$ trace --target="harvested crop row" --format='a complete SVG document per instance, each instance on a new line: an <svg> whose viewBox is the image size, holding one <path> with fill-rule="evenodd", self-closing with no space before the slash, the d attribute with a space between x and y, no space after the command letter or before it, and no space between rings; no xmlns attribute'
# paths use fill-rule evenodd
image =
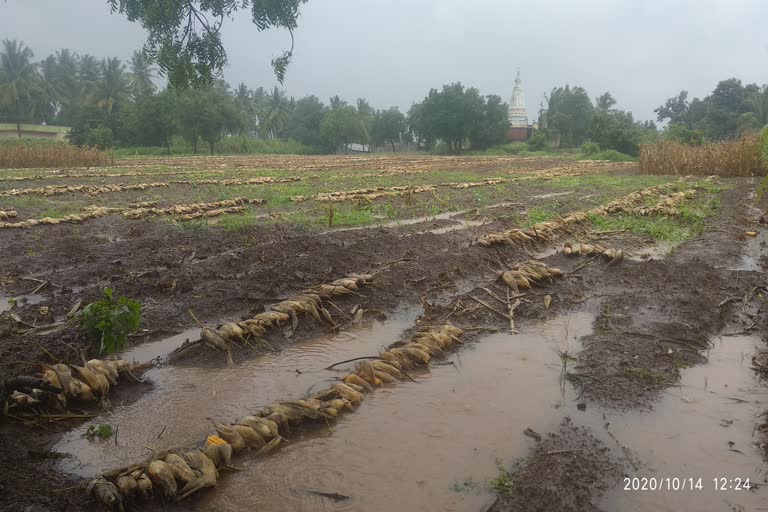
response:
<svg viewBox="0 0 768 512"><path fill-rule="evenodd" d="M211 348L225 352L229 363L232 364L231 349L231 344L240 341L247 344L250 338L260 339L272 328L284 327L287 335L291 335L298 327L300 314L308 315L318 321L324 320L335 326L333 319L327 309L323 306L322 302L332 297L350 294L362 286L372 281L374 275L364 274L352 274L348 277L336 280L329 284L316 285L304 290L297 296L279 303L272 306L271 310L257 314L250 319L238 322L226 323L216 329L212 329L202 326L200 341ZM181 354L191 346L183 346L173 352L172 356Z"/></svg>
<svg viewBox="0 0 768 512"><path fill-rule="evenodd" d="M383 197L399 196L413 193L434 192L437 187L432 185L414 186L407 186L398 186L386 187L382 186L364 189L360 189L325 193L320 193L310 196L295 196L291 198L293 201L300 202L311 200L322 202L337 202L355 200L366 200L368 201Z"/></svg>
<svg viewBox="0 0 768 512"><path fill-rule="evenodd" d="M284 178L268 177L254 177L256 178L234 179L218 180L212 179L190 180L178 180L170 181L170 183L175 184L200 185L218 185L227 186L250 185L256 185L274 183L282 183L302 181L305 178L297 177L288 177Z"/></svg>
<svg viewBox="0 0 768 512"><path fill-rule="evenodd" d="M676 216L680 214L679 207L685 200L693 197L696 193L695 189L687 189L687 190L670 194L663 198L653 206L640 206L634 207L622 205L613 211L620 212L629 214L642 216L657 215Z"/></svg>
<svg viewBox="0 0 768 512"><path fill-rule="evenodd" d="M159 187L167 187L173 184L196 185L220 185L224 186L255 185L301 181L304 178L296 177L283 178L265 177L257 177L259 178L215 180L208 179L198 180L177 180L166 182L131 184L93 185L52 185L36 188L12 189L0 193L0 197L27 195L35 195L50 196L71 193L83 193L93 196L108 193L136 190L144 190Z"/></svg>
<svg viewBox="0 0 768 512"><path fill-rule="evenodd" d="M37 188L13 189L6 191L0 193L0 197L16 196L23 195L38 195L47 196L59 195L69 193L84 193L93 196L107 193L118 192L133 190L145 190L150 188L163 187L168 187L169 183L142 183L140 184L125 184L103 185L53 185Z"/></svg>
<svg viewBox="0 0 768 512"><path fill-rule="evenodd" d="M218 209L226 208L241 207L247 204L262 204L266 201L262 199L251 199L240 197L234 199L205 203L179 204L162 208L148 206L129 209L122 211L124 217L130 219L139 219L144 218L149 215L177 215L186 216L205 211L209 213ZM180 220L188 220L183 217Z"/></svg>
<svg viewBox="0 0 768 512"><path fill-rule="evenodd" d="M502 178L490 178L484 180L480 182L473 182L451 183L446 184L448 187L456 189L465 189L483 186L491 186L509 182L510 180Z"/></svg>
<svg viewBox="0 0 768 512"><path fill-rule="evenodd" d="M25 229L40 225L56 225L64 223L80 223L91 219L103 217L109 215L122 213L127 219L141 219L149 215L180 215L176 220L185 221L201 218L209 218L226 214L239 214L246 213L246 204L260 204L265 202L261 199L236 198L236 199L205 203L180 204L165 208L155 208L151 206L154 202L135 203L136 208L116 208L93 206L86 207L80 214L72 214L59 218L45 217L41 219L30 219L16 223L0 222L0 229Z"/></svg>
<svg viewBox="0 0 768 512"><path fill-rule="evenodd" d="M115 213L115 209L111 208L91 206L79 214L71 214L58 218L44 217L40 219L29 219L25 221L11 223L7 222L0 222L0 229L25 229L40 225L56 225L66 223L80 223L87 220L106 216Z"/></svg>
<svg viewBox="0 0 768 512"><path fill-rule="evenodd" d="M549 221L540 222L526 229L514 228L498 233L491 233L478 238L478 243L483 246L489 246L495 244L505 244L510 245L538 240L553 242L556 237L567 230L574 224L587 222L591 215L606 215L631 209L639 202L643 201L647 197L657 194L668 187L668 185L658 185L634 192L604 205L586 211L574 212L568 215ZM668 204L673 196L677 198L680 193L675 193L661 199L656 205ZM684 193L680 201L686 198Z"/></svg>
<svg viewBox="0 0 768 512"><path fill-rule="evenodd" d="M437 327L429 327L417 333L405 344L394 344L372 361L357 363L355 371L342 376L339 382L324 390L303 399L278 401L251 415L246 416L228 425L211 420L218 435L209 436L197 447L190 450L180 449L159 451L144 462L104 472L89 484L87 492L111 508L121 510L137 502L154 498L162 500L181 500L204 488L215 486L220 478L220 471L231 466L232 456L250 449L256 450L256 456L262 456L277 448L283 439L281 434L290 428L309 423L319 423L325 425L347 411L352 410L365 399L365 394L384 384L392 384L407 378L406 369L428 367L432 358L444 356L456 343L461 343L462 330L449 324Z"/></svg>
<svg viewBox="0 0 768 512"><path fill-rule="evenodd" d="M0 219L8 219L17 217L17 212L15 211L6 211L0 210Z"/></svg>
<svg viewBox="0 0 768 512"><path fill-rule="evenodd" d="M22 375L5 381L4 385L11 402L10 408L37 405L60 411L65 410L70 402L98 402L101 407L109 408L108 396L111 386L117 385L117 379L121 376L136 379L135 373L150 366L146 363L133 363L120 359L107 360L93 359L84 363L83 366L59 364L45 366L40 376Z"/></svg>

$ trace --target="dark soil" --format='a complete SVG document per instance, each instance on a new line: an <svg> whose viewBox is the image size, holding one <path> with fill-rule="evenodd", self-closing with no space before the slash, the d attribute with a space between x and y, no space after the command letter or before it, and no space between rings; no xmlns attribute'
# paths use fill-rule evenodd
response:
<svg viewBox="0 0 768 512"><path fill-rule="evenodd" d="M547 512L552 511L567 512L598 511L594 500L618 481L623 475L622 466L611 456L609 448L583 428L573 425L567 417L558 432L549 434L535 448L526 463L510 472L513 484L511 493L500 496L488 512Z"/></svg>

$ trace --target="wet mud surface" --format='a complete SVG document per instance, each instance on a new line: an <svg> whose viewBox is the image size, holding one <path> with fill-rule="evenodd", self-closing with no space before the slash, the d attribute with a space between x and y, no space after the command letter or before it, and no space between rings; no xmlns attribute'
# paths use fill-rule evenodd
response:
<svg viewBox="0 0 768 512"><path fill-rule="evenodd" d="M91 301L105 285L144 303L143 331L125 357L141 360L161 358L198 333L186 310L212 325L245 317L304 289L355 272L375 273L373 283L333 302L338 330L304 319L289 340L277 334L269 339L276 352L234 349L234 367L227 367L223 353L202 349L146 372L148 383L117 386L113 412L86 422L26 427L14 422L0 425L0 443L4 457L0 509L18 510L78 510L97 507L85 499L81 484L98 472L145 457L147 449L192 444L211 432L206 416L229 420L277 399L300 396L338 375L322 368L340 360L376 353L421 325L450 322L467 330L465 346L412 382L380 390L330 428L294 433L288 446L264 460L241 459L241 471L226 476L216 488L168 510L390 510L393 491L403 499L403 510L681 510L694 503L699 510L721 510L722 503L748 507L766 500L765 488L714 500L711 494L656 496L621 492L623 476L674 476L698 471L714 458L723 459L720 471L765 483L760 437L752 418L764 409L764 387L752 380L750 351L760 347L765 328L761 242L743 237L757 222L747 197L756 185L748 180L728 180L732 188L720 193L721 207L698 238L659 250L643 235L612 233L600 242L637 254L614 266L566 257L545 247L487 249L472 243L479 235L503 229L544 200L555 200L561 213L583 208L583 192L526 199L511 204L452 214L361 229L336 229L319 235L274 225L237 233L219 231L183 232L158 223L105 218L80 226L51 226L42 231L0 232L11 256L0 262L0 296L17 297L47 281L48 285L14 310L32 326L43 305L60 318L79 300ZM21 336L0 325L0 378L29 371L28 361L76 360L87 344L71 326L50 334ZM565 277L529 291L514 313L517 331L510 334L497 270L534 255L566 272ZM81 437L89 425L106 421L119 426L118 438L96 443ZM496 461L510 470L512 483L498 499L492 490L500 477ZM353 312L357 305L368 311L359 326ZM655 438L646 432L660 426L665 434ZM524 434L527 428L541 435L540 442ZM335 500L317 492L345 496Z"/></svg>

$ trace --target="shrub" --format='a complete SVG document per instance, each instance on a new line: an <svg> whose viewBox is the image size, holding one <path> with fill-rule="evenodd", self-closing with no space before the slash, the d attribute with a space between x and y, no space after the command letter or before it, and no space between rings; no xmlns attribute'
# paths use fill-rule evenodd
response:
<svg viewBox="0 0 768 512"><path fill-rule="evenodd" d="M589 155L589 159L593 160L597 160L617 162L626 162L635 161L636 159L630 155L614 150L605 150Z"/></svg>
<svg viewBox="0 0 768 512"><path fill-rule="evenodd" d="M533 135L527 142L527 146L528 150L533 151L540 151L547 150L549 146L548 138L545 133L541 131L536 131Z"/></svg>
<svg viewBox="0 0 768 512"><path fill-rule="evenodd" d="M104 298L89 304L77 313L74 318L86 335L99 340L99 353L112 353L123 348L128 335L137 331L140 325L141 313L141 307L138 302L121 296L115 300L112 288L106 288L101 291Z"/></svg>
<svg viewBox="0 0 768 512"><path fill-rule="evenodd" d="M588 156L600 152L600 146L596 143L591 141L587 141L582 144L580 149L583 154Z"/></svg>
<svg viewBox="0 0 768 512"><path fill-rule="evenodd" d="M665 174L686 175L690 174L707 175L717 174L723 176L742 176L765 175L768 166L762 157L762 147L760 139L754 135L747 135L739 139L703 144L699 146L691 146L670 141L642 146L640 153L640 168L642 173L649 174Z"/></svg>

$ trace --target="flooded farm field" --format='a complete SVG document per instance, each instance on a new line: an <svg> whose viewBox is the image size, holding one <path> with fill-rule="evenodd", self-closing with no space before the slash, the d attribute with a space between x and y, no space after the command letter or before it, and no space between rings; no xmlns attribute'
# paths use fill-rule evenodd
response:
<svg viewBox="0 0 768 512"><path fill-rule="evenodd" d="M765 330L764 238L753 180L640 175L632 164L503 158L264 158L129 159L111 168L46 172L0 170L0 210L18 212L0 225L0 240L8 254L0 263L0 370L6 385L6 415L0 427L3 456L0 508L60 510L105 509L225 511L385 511L397 507L408 511L606 510L760 510L768 506L764 381L760 379ZM112 362L72 319L107 288L141 304L141 324ZM644 479L701 479L701 489L636 491L631 487ZM91 392L68 393L65 403L46 390L67 371ZM88 379L88 367L114 365L114 383L103 388Z"/></svg>

